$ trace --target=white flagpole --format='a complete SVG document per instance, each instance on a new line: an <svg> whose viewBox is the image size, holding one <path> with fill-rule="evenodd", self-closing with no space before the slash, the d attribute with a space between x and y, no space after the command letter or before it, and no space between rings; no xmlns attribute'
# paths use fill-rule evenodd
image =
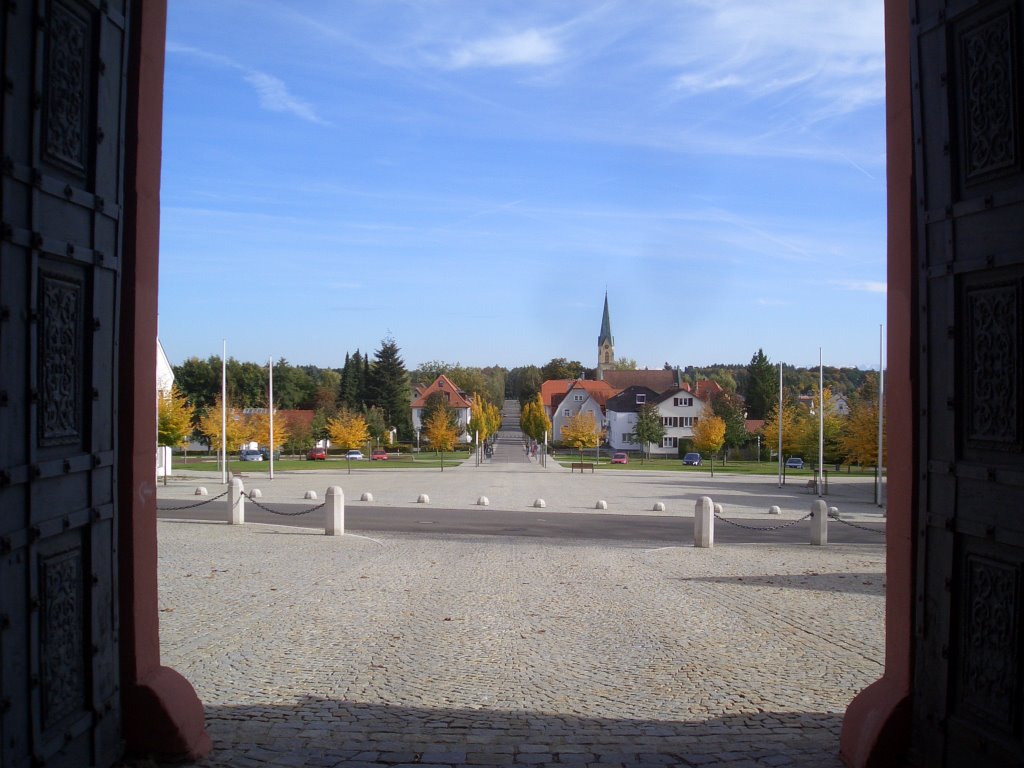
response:
<svg viewBox="0 0 1024 768"><path fill-rule="evenodd" d="M884 343L883 326L880 324L880 357L878 403L878 431L876 471L876 505L884 508L882 475L884 430L883 425L884 393Z"/></svg>
<svg viewBox="0 0 1024 768"><path fill-rule="evenodd" d="M222 472L222 482L226 485L228 481L227 462L226 439L227 405L226 396L226 339L223 340L222 363L222 386L221 390L222 400L222 415L221 448Z"/></svg>
<svg viewBox="0 0 1024 768"><path fill-rule="evenodd" d="M824 403L823 378L822 350L819 346L819 449L818 472L817 488L819 497L824 495L823 468L823 432L824 412L825 408Z"/></svg>
<svg viewBox="0 0 1024 768"><path fill-rule="evenodd" d="M269 458L270 464L269 469L270 479L274 480L274 433L273 426L274 412L273 389L273 359L271 355L269 359L269 392L268 396L269 414Z"/></svg>
<svg viewBox="0 0 1024 768"><path fill-rule="evenodd" d="M782 452L783 438L783 371L782 364L780 361L779 366L779 398L777 415L778 437L778 484L780 488L783 486L783 456Z"/></svg>

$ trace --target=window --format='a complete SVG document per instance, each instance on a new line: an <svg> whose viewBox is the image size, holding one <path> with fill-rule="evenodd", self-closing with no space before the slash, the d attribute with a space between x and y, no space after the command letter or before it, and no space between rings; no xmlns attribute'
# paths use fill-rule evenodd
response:
<svg viewBox="0 0 1024 768"><path fill-rule="evenodd" d="M681 417L681 427L692 427L696 421L696 417Z"/></svg>
<svg viewBox="0 0 1024 768"><path fill-rule="evenodd" d="M681 397L673 398L673 406L680 407L687 407L693 405L693 398L691 397L685 398Z"/></svg>
<svg viewBox="0 0 1024 768"><path fill-rule="evenodd" d="M678 437L665 436L663 439L662 447L667 448L678 448Z"/></svg>
<svg viewBox="0 0 1024 768"><path fill-rule="evenodd" d="M621 434L621 443L628 443L632 442L631 437L632 439L632 434L627 432Z"/></svg>
<svg viewBox="0 0 1024 768"><path fill-rule="evenodd" d="M646 393L637 393L636 396L636 404L640 405L646 403Z"/></svg>
<svg viewBox="0 0 1024 768"><path fill-rule="evenodd" d="M563 414L563 416L567 418L570 417L570 409L564 409Z"/></svg>
<svg viewBox="0 0 1024 768"><path fill-rule="evenodd" d="M581 394L575 394L574 397L574 401L578 402L582 402L584 400L584 396Z"/></svg>

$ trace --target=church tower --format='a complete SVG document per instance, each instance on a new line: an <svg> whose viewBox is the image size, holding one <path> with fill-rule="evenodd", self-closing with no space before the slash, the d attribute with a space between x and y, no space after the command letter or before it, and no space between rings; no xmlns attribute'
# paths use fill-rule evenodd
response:
<svg viewBox="0 0 1024 768"><path fill-rule="evenodd" d="M611 332L610 320L608 304L608 296L606 291L603 314L600 333L598 340L598 354L597 377L600 381L604 379L604 372L613 368L615 358L614 349L614 339Z"/></svg>

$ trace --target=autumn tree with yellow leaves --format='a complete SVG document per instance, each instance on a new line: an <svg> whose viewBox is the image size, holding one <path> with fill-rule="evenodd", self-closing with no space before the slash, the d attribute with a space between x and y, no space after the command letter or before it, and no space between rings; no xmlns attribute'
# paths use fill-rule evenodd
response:
<svg viewBox="0 0 1024 768"><path fill-rule="evenodd" d="M199 419L197 430L209 443L211 450L221 451L222 413L221 399L218 395L211 407ZM236 408L229 408L226 421L226 445L229 450L236 450L246 439L247 428L241 413Z"/></svg>
<svg viewBox="0 0 1024 768"><path fill-rule="evenodd" d="M452 450L459 435L459 429L450 422L444 409L437 409L429 416L423 426L423 430L434 450L441 452L441 472L444 468L444 452Z"/></svg>
<svg viewBox="0 0 1024 768"><path fill-rule="evenodd" d="M561 438L563 442L577 448L580 452L580 461L582 462L584 449L598 446L603 436L603 432L599 428L592 412L586 411L581 412L569 418L561 430Z"/></svg>
<svg viewBox="0 0 1024 768"><path fill-rule="evenodd" d="M195 409L186 399L176 386L172 385L171 389L166 392L160 392L158 396L158 445L176 447L186 443L193 430L192 423Z"/></svg>
<svg viewBox="0 0 1024 768"><path fill-rule="evenodd" d="M347 450L355 449L367 443L370 438L368 425L364 416L347 408L342 408L335 417L327 420L327 429L332 443ZM348 472L351 473L351 461L348 459Z"/></svg>
<svg viewBox="0 0 1024 768"><path fill-rule="evenodd" d="M692 443L697 452L710 454L711 462L711 475L714 476L714 454L721 450L725 440L726 424L723 419L707 409L692 427L693 434Z"/></svg>

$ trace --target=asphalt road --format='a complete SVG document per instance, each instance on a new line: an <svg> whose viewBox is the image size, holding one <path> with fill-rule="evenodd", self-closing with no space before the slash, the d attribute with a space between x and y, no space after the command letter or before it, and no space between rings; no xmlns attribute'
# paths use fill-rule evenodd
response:
<svg viewBox="0 0 1024 768"><path fill-rule="evenodd" d="M546 513L542 510L528 511L506 511L471 509L415 508L377 507L360 505L345 507L345 530L364 532L402 532L462 535L514 536L568 540L600 540L636 544L691 545L693 541L693 518L662 515L628 515L581 513ZM762 530L782 523L739 521L745 528L719 520L715 526L715 540L722 543L809 543L809 519L774 531ZM275 503L271 508L288 516L268 512L248 502L245 511L245 521L311 528L323 527L324 515L322 510L305 515L295 515L310 504ZM828 533L830 544L880 544L884 542L884 523L858 523L858 528L831 520ZM187 509L189 501L161 500L158 515L161 519L223 520L223 509L202 507Z"/></svg>

